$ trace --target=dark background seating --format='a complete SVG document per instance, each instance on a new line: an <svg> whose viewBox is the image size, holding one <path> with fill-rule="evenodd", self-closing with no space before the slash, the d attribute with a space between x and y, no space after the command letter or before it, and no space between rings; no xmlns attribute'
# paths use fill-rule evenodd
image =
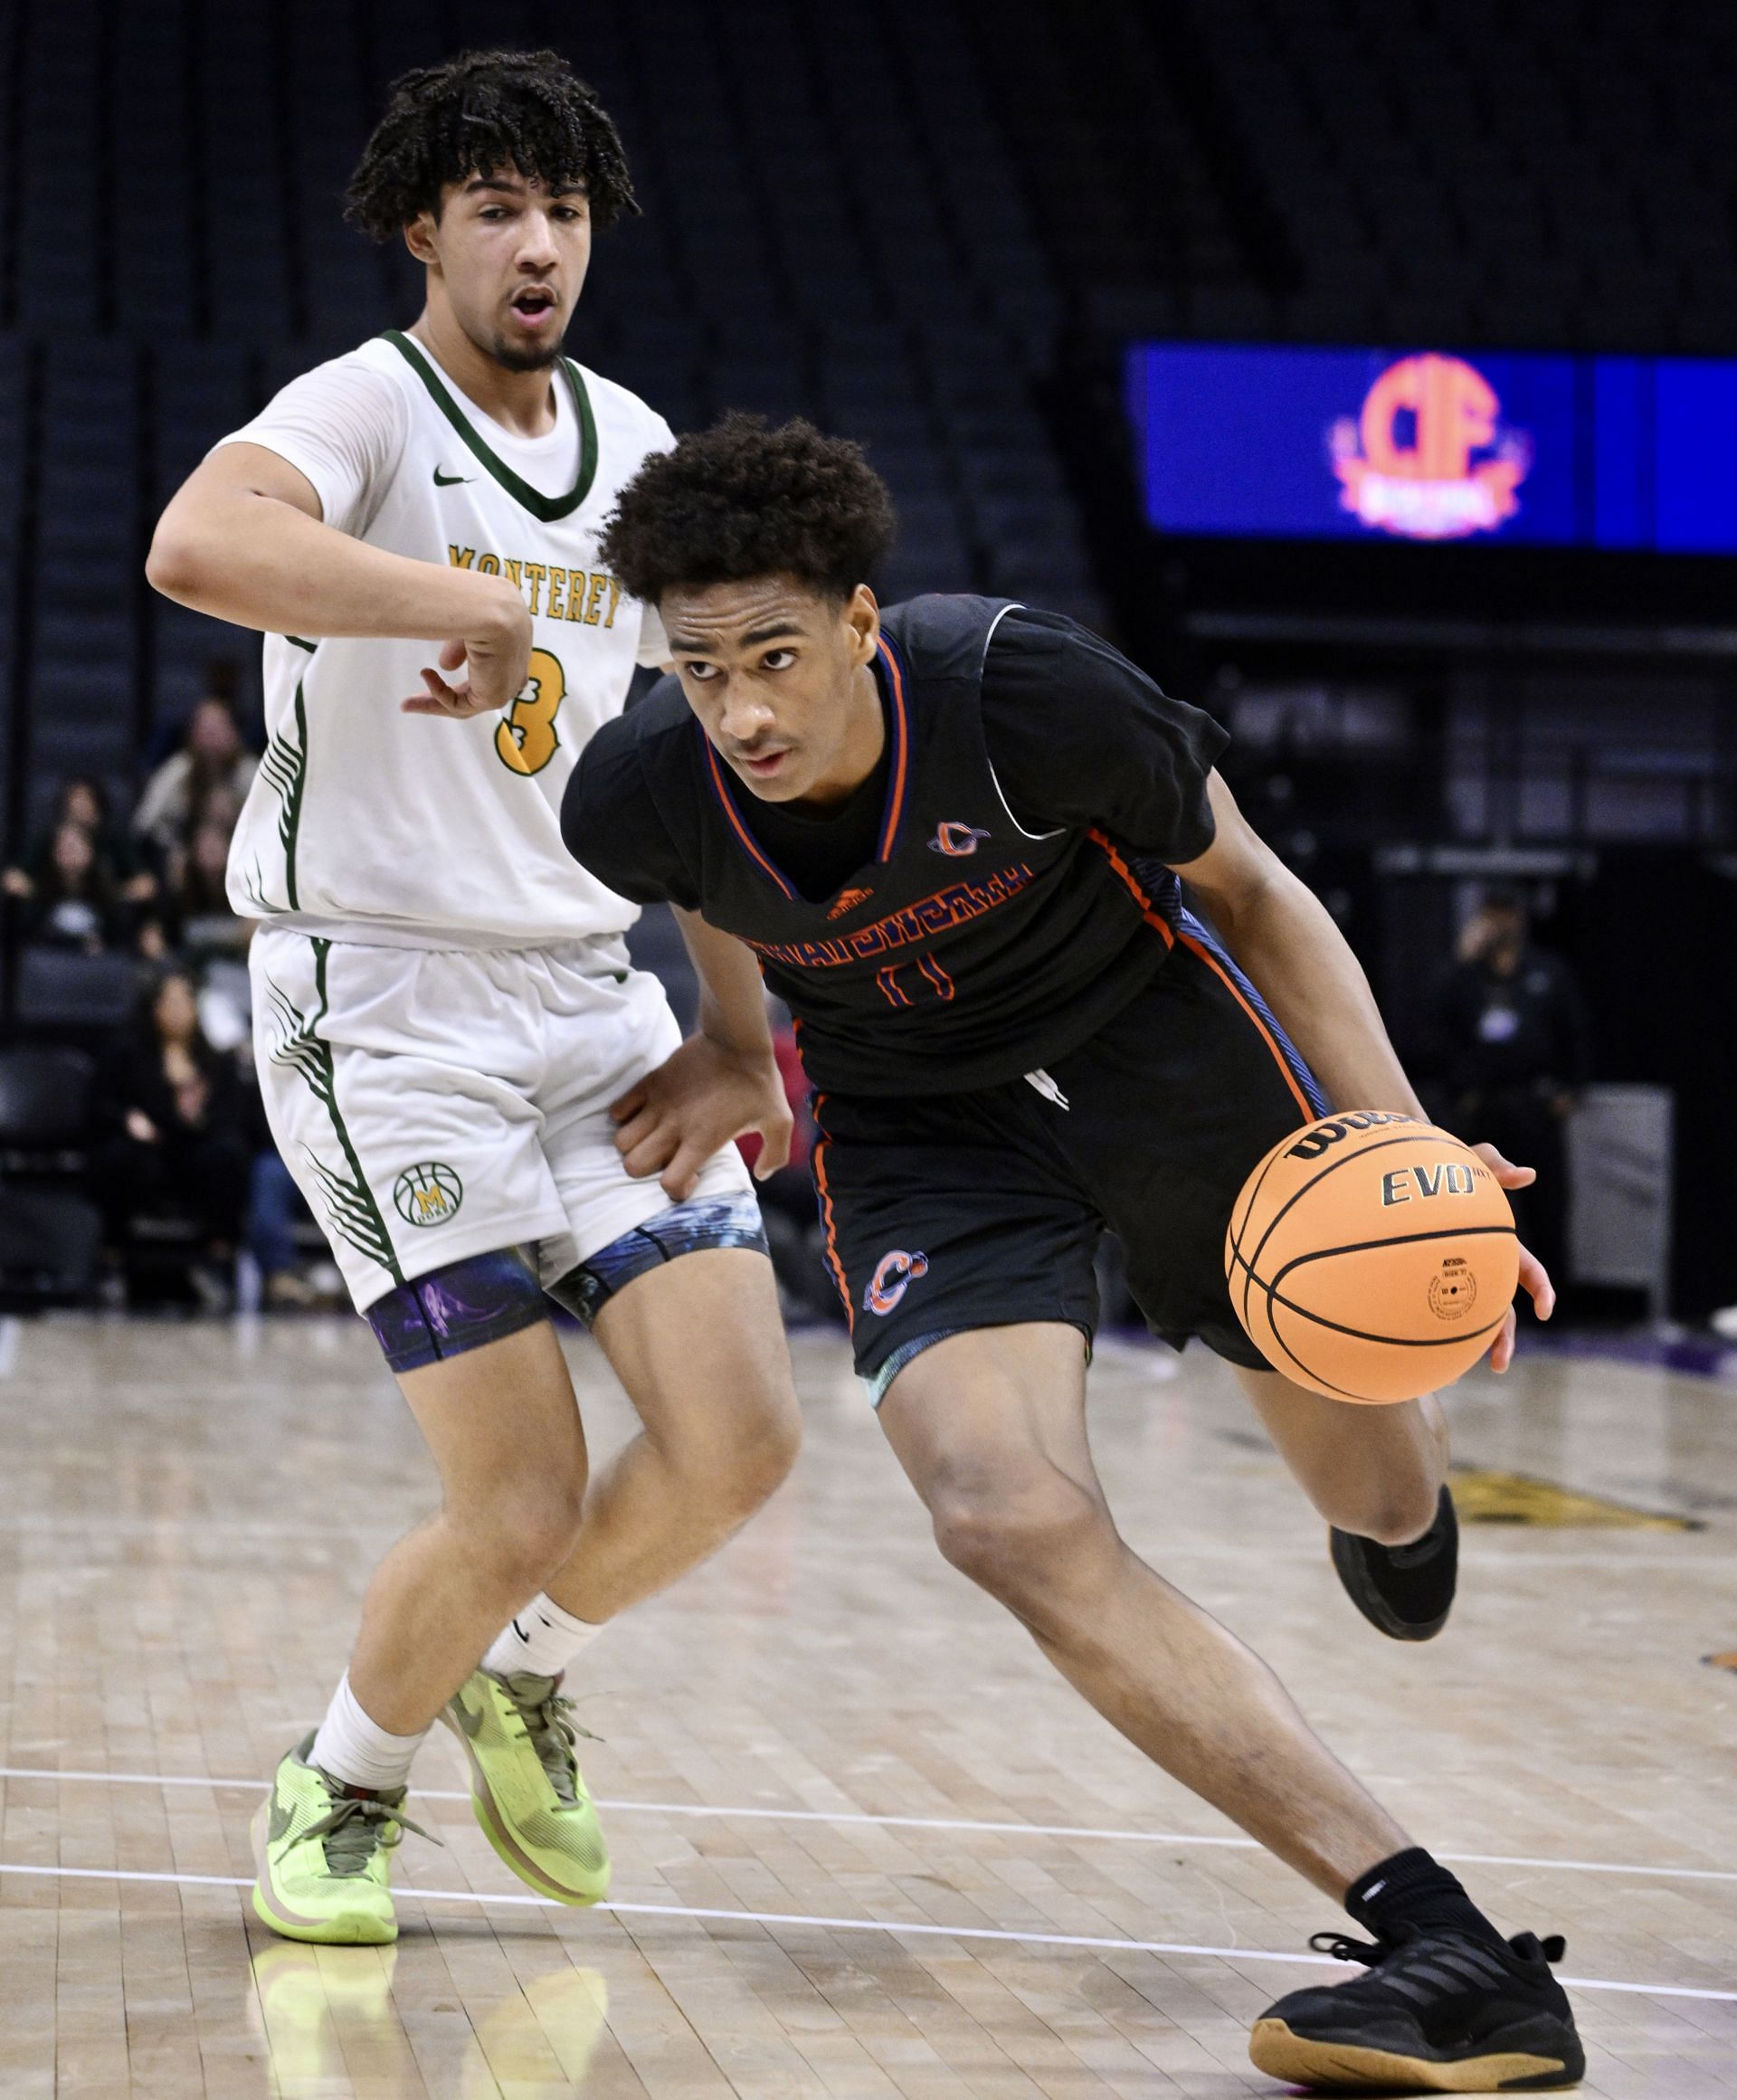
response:
<svg viewBox="0 0 1737 2100"><path fill-rule="evenodd" d="M1728 938L1737 825L1737 718L1723 565L1460 549L1311 549L1164 542L1144 529L1134 501L1120 360L1131 336L1737 353L1737 219L1727 133L1737 74L1737 15L1713 0L644 0L620 11L311 0L292 9L204 8L172 0L116 12L72 1L15 14L0 97L0 814L15 860L63 774L93 773L122 801L172 743L216 652L239 653L242 715L258 703L252 648L149 592L141 567L154 517L199 455L292 374L413 310L415 272L344 227L340 192L390 78L470 43L557 43L593 79L624 133L645 215L601 242L570 347L688 427L728 406L807 415L862 440L897 496L903 534L878 582L885 594L972 588L1044 602L1094 623L1237 732L1228 769L1261 823L1337 911L1406 1032L1420 974L1476 882L1495 869L1528 880L1548 938L1581 964L1607 1076L1668 1082L1704 1141L1680 1159L1679 1299L1690 1310L1730 1295L1713 1205L1737 1162L1687 1031L1653 1029L1647 1014L1696 997L1707 927ZM96 1029L121 994L119 966L26 953L5 971L5 1025L30 1034ZM1630 907L1647 926L1648 1000L1599 936Z"/></svg>

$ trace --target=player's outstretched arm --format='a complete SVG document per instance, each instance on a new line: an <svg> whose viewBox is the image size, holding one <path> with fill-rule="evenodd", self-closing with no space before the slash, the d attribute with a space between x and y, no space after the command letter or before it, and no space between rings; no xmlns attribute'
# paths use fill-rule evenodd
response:
<svg viewBox="0 0 1737 2100"><path fill-rule="evenodd" d="M152 586L178 603L232 622L271 633L408 638L438 643L441 671L424 671L426 692L410 700L411 710L463 716L501 708L517 696L527 679L531 636L529 610L509 580L404 557L369 545L322 522L319 497L300 470L262 445L224 444L196 468L159 519L146 567Z"/></svg>
<svg viewBox="0 0 1737 2100"><path fill-rule="evenodd" d="M701 982L699 1027L669 1058L610 1107L618 1126L616 1143L630 1173L640 1177L657 1173L672 1202L685 1201L707 1159L722 1146L750 1131L760 1133L764 1144L754 1172L762 1180L788 1162L793 1122L773 1048L760 971L748 948L691 912L672 907Z"/></svg>
<svg viewBox="0 0 1737 2100"><path fill-rule="evenodd" d="M1366 975L1327 910L1247 823L1227 785L1215 770L1208 785L1216 827L1213 844L1195 860L1177 867L1220 936L1316 1076L1332 1101L1346 1107L1384 1108L1428 1119L1388 1037ZM1541 1317L1549 1317L1555 1295L1542 1263L1522 1248L1520 1281ZM1476 1148L1504 1188L1522 1188L1535 1179L1534 1170L1509 1163L1489 1145ZM1512 1316L1491 1352L1494 1369L1505 1369L1513 1349Z"/></svg>

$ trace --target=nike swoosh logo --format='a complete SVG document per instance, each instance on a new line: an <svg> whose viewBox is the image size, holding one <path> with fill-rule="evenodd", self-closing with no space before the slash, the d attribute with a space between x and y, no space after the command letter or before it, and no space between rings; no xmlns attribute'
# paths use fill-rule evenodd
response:
<svg viewBox="0 0 1737 2100"><path fill-rule="evenodd" d="M461 1696L455 1695L451 1704L465 1734L473 1739L479 1734L484 1725L484 1715L479 1711L473 1712L465 1703Z"/></svg>
<svg viewBox="0 0 1737 2100"><path fill-rule="evenodd" d="M433 472L434 485L443 487L469 483L473 477L446 476L437 467Z"/></svg>
<svg viewBox="0 0 1737 2100"><path fill-rule="evenodd" d="M280 1840L290 1829L294 1820L294 1809L286 1805L281 1797L274 1792L271 1803L268 1829L268 1842L274 1844Z"/></svg>

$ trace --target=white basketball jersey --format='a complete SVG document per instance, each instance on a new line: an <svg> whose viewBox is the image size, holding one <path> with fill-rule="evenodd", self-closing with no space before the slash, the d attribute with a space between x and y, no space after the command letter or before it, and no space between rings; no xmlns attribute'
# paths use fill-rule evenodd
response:
<svg viewBox="0 0 1737 2100"><path fill-rule="evenodd" d="M304 455L318 447L280 438L297 420L275 412L299 396L303 432L323 375L357 387L359 366L373 374L363 394L385 410L386 430L345 527L367 543L403 556L508 576L529 601L535 639L527 686L503 712L464 721L402 714L400 699L422 692L421 669L437 664L439 641L268 635L263 648L267 750L233 837L227 887L236 912L344 941L443 946L538 946L625 930L637 910L593 878L565 851L558 827L562 793L579 751L600 724L621 711L637 658L661 654L660 630L596 561L601 524L646 456L674 442L667 424L634 395L566 359L556 368L557 413L578 441L564 449L570 485L539 489L502 457L506 435L461 398L421 344L394 331L306 376L231 439L276 449L322 483ZM377 376L403 394L402 408Z"/></svg>

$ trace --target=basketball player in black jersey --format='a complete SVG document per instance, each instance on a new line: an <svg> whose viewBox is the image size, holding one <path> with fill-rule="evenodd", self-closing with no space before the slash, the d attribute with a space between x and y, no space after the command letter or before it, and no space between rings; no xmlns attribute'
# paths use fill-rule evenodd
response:
<svg viewBox="0 0 1737 2100"><path fill-rule="evenodd" d="M1375 1941L1330 1943L1371 1972L1346 1987L1295 1992L1263 2016L1250 2046L1260 2068L1305 2082L1442 2085L1465 2092L1571 2083L1583 2065L1568 2001L1549 1971L1561 1943L1501 1937L1451 1874L1416 1846L1324 1748L1257 1657L1139 1560L1117 1534L1087 1447L1084 1399L1096 1242L1107 1225L1125 1241L1132 1290L1156 1331L1177 1345L1196 1335L1232 1364L1283 1457L1334 1530L1335 1561L1360 1606L1391 1634L1424 1638L1447 1616L1455 1562L1443 1421L1436 1402L1355 1409L1293 1385L1261 1361L1231 1312L1220 1258L1229 1211L1246 1174L1278 1137L1339 1102L1421 1116L1355 962L1324 910L1251 833L1213 766L1225 734L1065 617L972 597L925 597L882 613L864 584L892 530L887 495L854 445L735 417L649 462L622 495L601 556L664 620L678 672L589 743L567 791L563 830L576 858L632 899L669 901L748 943L795 1017L822 1136L814 1165L829 1251L887 1437L928 1508L944 1556L1013 1610L1058 1669L1130 1740L1348 1909ZM626 1161L680 1198L699 1158L654 1075L616 1106ZM1547 1313L1549 1280L1527 1255L1522 1281ZM1532 1178L1484 1147L1504 1186ZM1502 1370L1514 1345L1511 1315L1492 1351Z"/></svg>

